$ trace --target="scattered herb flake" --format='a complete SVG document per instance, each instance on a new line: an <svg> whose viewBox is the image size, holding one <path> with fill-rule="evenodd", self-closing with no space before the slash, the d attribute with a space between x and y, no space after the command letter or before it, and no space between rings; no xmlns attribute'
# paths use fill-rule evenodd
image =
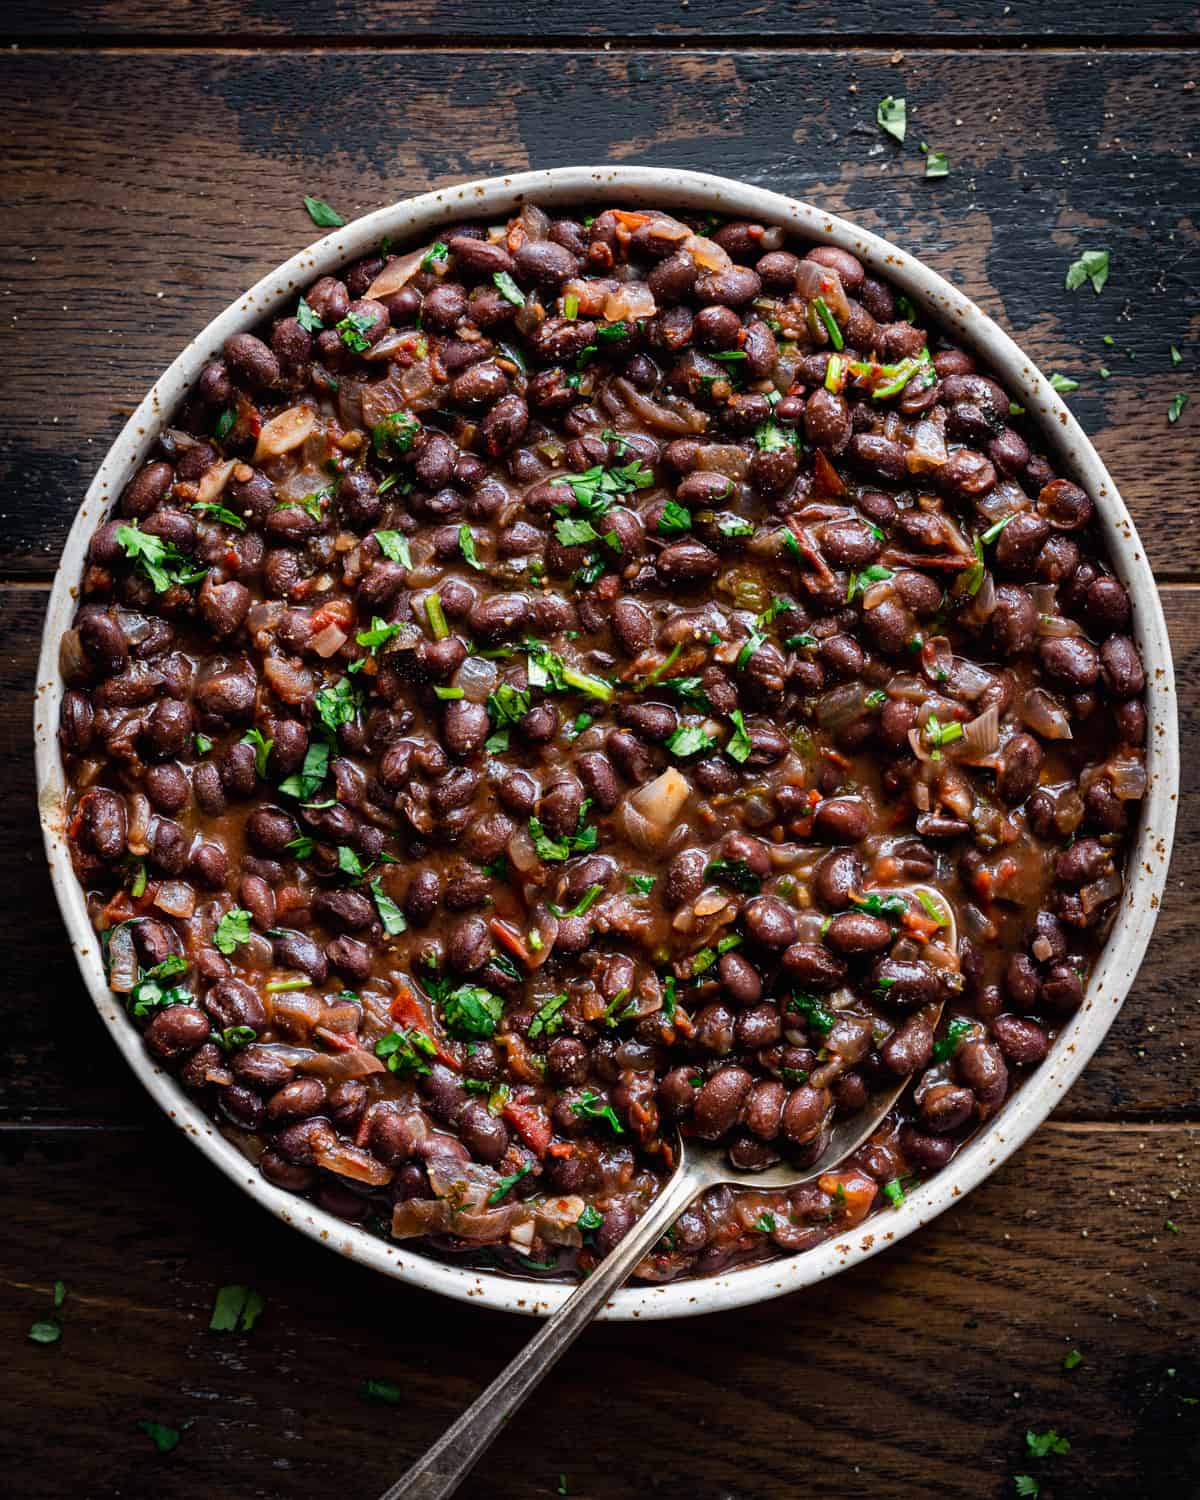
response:
<svg viewBox="0 0 1200 1500"><path fill-rule="evenodd" d="M134 1425L151 1440L159 1453L171 1453L178 1445L182 1436L181 1431L149 1419L139 1419Z"/></svg>
<svg viewBox="0 0 1200 1500"><path fill-rule="evenodd" d="M1173 425L1178 421L1189 399L1187 393L1177 393L1168 407L1167 416L1168 422Z"/></svg>
<svg viewBox="0 0 1200 1500"><path fill-rule="evenodd" d="M1044 1458L1050 1455L1062 1456L1070 1453L1070 1443L1053 1429L1049 1429L1045 1433L1037 1434L1030 1430L1026 1431L1026 1441L1028 1450L1033 1457Z"/></svg>
<svg viewBox="0 0 1200 1500"><path fill-rule="evenodd" d="M1068 291L1076 291L1088 280L1091 284L1094 291L1099 296L1108 278L1110 263L1110 252L1106 249L1084 251L1079 258L1071 263L1066 273L1065 286Z"/></svg>
<svg viewBox="0 0 1200 1500"><path fill-rule="evenodd" d="M314 225L327 228L340 227L346 223L345 219L327 203L317 198L305 194L302 201Z"/></svg>
<svg viewBox="0 0 1200 1500"><path fill-rule="evenodd" d="M28 1340L40 1344L46 1345L58 1342L61 1337L61 1328L57 1323L50 1321L39 1321L32 1324L27 1335Z"/></svg>
<svg viewBox="0 0 1200 1500"><path fill-rule="evenodd" d="M905 140L907 125L906 99L902 97L885 96L877 106L876 121L880 128L902 144Z"/></svg>
<svg viewBox="0 0 1200 1500"><path fill-rule="evenodd" d="M948 158L944 152L938 151L929 151L926 155L924 176L928 179L947 177L949 171Z"/></svg>
<svg viewBox="0 0 1200 1500"><path fill-rule="evenodd" d="M1049 378L1049 383L1052 389L1062 394L1073 392L1079 388L1079 382L1055 372Z"/></svg>
<svg viewBox="0 0 1200 1500"><path fill-rule="evenodd" d="M380 1404L397 1405L403 1401L404 1395L402 1387L396 1383L385 1379L369 1378L362 1384L361 1393L364 1399Z"/></svg>
<svg viewBox="0 0 1200 1500"><path fill-rule="evenodd" d="M210 1331L225 1332L237 1331L248 1332L252 1330L265 1307L265 1302L261 1294L243 1285L234 1284L222 1287L217 1292L209 1325Z"/></svg>
<svg viewBox="0 0 1200 1500"><path fill-rule="evenodd" d="M512 1174L501 1177L497 1187L487 1196L486 1205L492 1206L500 1202L511 1190L515 1185L532 1171L534 1165L530 1162L525 1164ZM506 273L497 273L501 275Z"/></svg>
<svg viewBox="0 0 1200 1500"><path fill-rule="evenodd" d="M1077 1349L1073 1349L1066 1354L1063 1360L1063 1368L1068 1371L1074 1369L1083 1362L1083 1355Z"/></svg>

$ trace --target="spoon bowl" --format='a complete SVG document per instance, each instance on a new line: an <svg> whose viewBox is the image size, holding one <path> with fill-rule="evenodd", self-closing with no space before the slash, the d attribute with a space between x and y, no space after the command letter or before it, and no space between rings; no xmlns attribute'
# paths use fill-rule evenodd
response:
<svg viewBox="0 0 1200 1500"><path fill-rule="evenodd" d="M832 1125L817 1156L802 1167L782 1161L762 1170L740 1169L731 1162L726 1147L681 1134L673 1145L674 1171L642 1217L492 1383L410 1470L383 1494L380 1500L448 1500L505 1424L674 1221L704 1190L721 1185L781 1190L799 1187L833 1170L868 1141L912 1082L909 1074L888 1089L873 1094L863 1110ZM889 888L886 894L906 894L942 914L938 945L957 961L958 936L954 910L940 891L920 884L899 889ZM924 1007L931 1033L940 1019L945 1000Z"/></svg>

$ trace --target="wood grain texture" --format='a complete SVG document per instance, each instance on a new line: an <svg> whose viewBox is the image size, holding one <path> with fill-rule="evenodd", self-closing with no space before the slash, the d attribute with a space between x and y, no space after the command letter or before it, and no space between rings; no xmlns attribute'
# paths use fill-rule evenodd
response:
<svg viewBox="0 0 1200 1500"><path fill-rule="evenodd" d="M1196 9L1184 0L1058 0L1054 6L971 0L645 4L420 0L47 0L0 9L0 35L48 43L0 52L0 484L0 874L6 974L0 1001L0 1262L7 1358L0 1380L0 1491L29 1500L251 1500L377 1495L529 1337L529 1324L420 1294L332 1256L257 1210L167 1123L121 1060L84 992L53 901L34 810L30 702L46 589L72 516L101 455L156 374L239 291L316 235L299 198L315 192L350 217L436 184L532 166L611 160L704 168L809 198L897 239L983 302L1043 366L1081 380L1073 403L1129 500L1164 588L1180 690L1184 777L1175 857L1151 953L1108 1038L1053 1120L962 1205L895 1249L807 1295L683 1324L592 1328L462 1491L463 1500L543 1500L564 1490L576 1500L927 1500L1011 1500L1015 1473L1038 1477L1043 1500L1189 1500L1200 1464L1196 1163L1200 1131L1194 894L1200 883L1200 585L1197 237ZM207 1331L215 1289L235 1281L262 1291L267 1310L250 1336ZM1085 247L1112 250L1112 276L1102 297L1063 291L1064 268ZM884 94L907 95L910 141L898 149L873 123ZM134 1424L144 1417L186 1429L176 1452L160 1456ZM1068 1437L1071 1454L1039 1461L1026 1455L1026 1428ZM950 178L924 182L919 141L950 154ZM359 1391L369 1376L398 1384L400 1406L368 1405ZM57 1316L61 1343L28 1343L29 1324ZM1178 390L1194 397L1177 426L1164 413ZM1107 38L1126 38L1124 50L1079 51ZM50 1302L56 1277L69 1286L61 1313Z"/></svg>
<svg viewBox="0 0 1200 1500"><path fill-rule="evenodd" d="M1195 1291L1197 1129L1049 1126L959 1207L892 1250L815 1291L695 1322L591 1328L460 1491L464 1500L546 1500L562 1475L576 1500L657 1496L707 1500L780 1500L802 1494L850 1500L938 1495L943 1500L996 1500L1013 1495L1013 1473L1037 1473L1047 1500L1162 1500L1193 1495L1200 1431L1200 1362ZM0 1426L0 1458L34 1500L121 1496L123 1500L287 1500L336 1494L368 1498L392 1481L530 1334L528 1322L429 1297L331 1256L255 1209L168 1127L136 1134L9 1130L0 1136L0 1184L22 1211L21 1234L0 1240L6 1308L6 1414ZM264 1294L267 1309L250 1335L208 1332L214 1293L224 1283L246 1283ZM40 1347L24 1340L28 1324L50 1316L53 1279L67 1283L60 1344ZM1052 1427L1071 1441L1070 1455L1038 1461L1025 1456L1025 1431ZM160 1457L134 1425L142 1417L187 1429L175 1453ZM358 1394L365 1378L395 1381L403 1393L400 1406L371 1406ZM1084 1363L1066 1373L1061 1361L1074 1348Z"/></svg>
<svg viewBox="0 0 1200 1500"><path fill-rule="evenodd" d="M1184 0L1154 0L1150 5L1129 5L1126 0L1056 0L1055 5L999 6L987 0L945 0L923 7L900 0L843 0L834 7L811 0L756 0L732 6L725 0L656 0L633 8L619 0L597 0L585 7L554 0L474 0L469 6L436 0L213 0L201 6L181 0L102 0L95 5L72 0L44 0L5 18L3 30L14 37L59 37L74 42L83 31L92 39L182 37L212 39L222 46L247 35L277 44L314 37L351 38L406 45L426 37L651 38L672 44L716 37L741 46L750 38L865 38L881 46L916 36L959 40L976 46L990 40L1069 37L1094 42L1109 38L1183 38L1197 33L1196 9Z"/></svg>
<svg viewBox="0 0 1200 1500"><path fill-rule="evenodd" d="M5 315L0 350L0 472L5 498L0 574L48 576L74 509L102 453L154 377L227 301L316 234L300 203L305 191L326 198L349 217L439 183L531 166L607 160L708 168L811 199L892 236L981 300L1043 365L1081 380L1072 403L1123 488L1160 574L1178 578L1200 569L1200 530L1191 522L1200 472L1200 393L1195 380L1200 287L1189 271L1197 249L1200 155L1191 54L1184 52L916 52L893 64L882 52L446 51L294 50L283 53L9 51L0 57L0 198L8 209L0 263ZM1110 247L1113 272L1103 295L1063 290L1065 268L1083 247ZM902 92L909 98L909 146L900 149L873 124L877 99ZM949 152L951 176L926 182L918 142ZM1193 389L1195 399L1174 427L1165 418L1173 394ZM1182 367L1170 365L1170 344L1184 351Z"/></svg>
<svg viewBox="0 0 1200 1500"><path fill-rule="evenodd" d="M21 900L0 907L0 947L21 957L10 964L0 1002L0 1119L123 1121L139 1114L142 1092L117 1053L83 990L54 902L37 828L28 720L22 699L32 681L46 599L43 587L0 587L0 637L6 645L0 664L0 704L20 705L20 711L0 716L0 770L10 794L0 800L0 889L21 892ZM1180 1119L1200 1117L1200 1091L1194 1059L1200 1052L1200 1010L1194 1000L1198 946L1191 893L1200 884L1200 590L1168 586L1164 594L1181 692L1184 777L1174 859L1151 950L1128 1000L1100 1050L1059 1110L1060 1119Z"/></svg>

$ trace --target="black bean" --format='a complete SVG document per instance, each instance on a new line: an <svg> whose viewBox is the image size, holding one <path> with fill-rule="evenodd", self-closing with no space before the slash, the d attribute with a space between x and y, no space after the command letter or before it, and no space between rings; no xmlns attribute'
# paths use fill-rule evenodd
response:
<svg viewBox="0 0 1200 1500"><path fill-rule="evenodd" d="M794 910L777 897L764 895L752 898L743 908L740 915L740 921L750 939L762 946L773 949L784 949L795 943L799 928L797 916Z"/></svg>

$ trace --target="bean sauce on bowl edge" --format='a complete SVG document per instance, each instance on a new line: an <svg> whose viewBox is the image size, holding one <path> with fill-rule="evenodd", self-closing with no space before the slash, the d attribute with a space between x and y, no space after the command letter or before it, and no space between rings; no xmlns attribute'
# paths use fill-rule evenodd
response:
<svg viewBox="0 0 1200 1500"><path fill-rule="evenodd" d="M70 846L110 975L152 1057L199 1098L267 1179L375 1232L526 1276L574 1276L619 1240L660 1187L676 1130L725 1145L739 1168L817 1159L833 1119L861 1111L874 1090L914 1077L904 1104L844 1167L790 1193L715 1188L684 1213L638 1270L648 1281L714 1273L841 1235L945 1163L1039 1062L1074 1009L1119 905L1124 857L1145 785L1144 667L1085 490L1056 474L1001 386L844 250L792 243L774 226L616 209L555 219L530 205L506 224L459 224L404 255L382 250L312 284L287 317L227 340L91 542L74 627L64 635L61 739L70 788ZM902 894L919 881L953 905L961 939L951 952L938 908Z"/></svg>

